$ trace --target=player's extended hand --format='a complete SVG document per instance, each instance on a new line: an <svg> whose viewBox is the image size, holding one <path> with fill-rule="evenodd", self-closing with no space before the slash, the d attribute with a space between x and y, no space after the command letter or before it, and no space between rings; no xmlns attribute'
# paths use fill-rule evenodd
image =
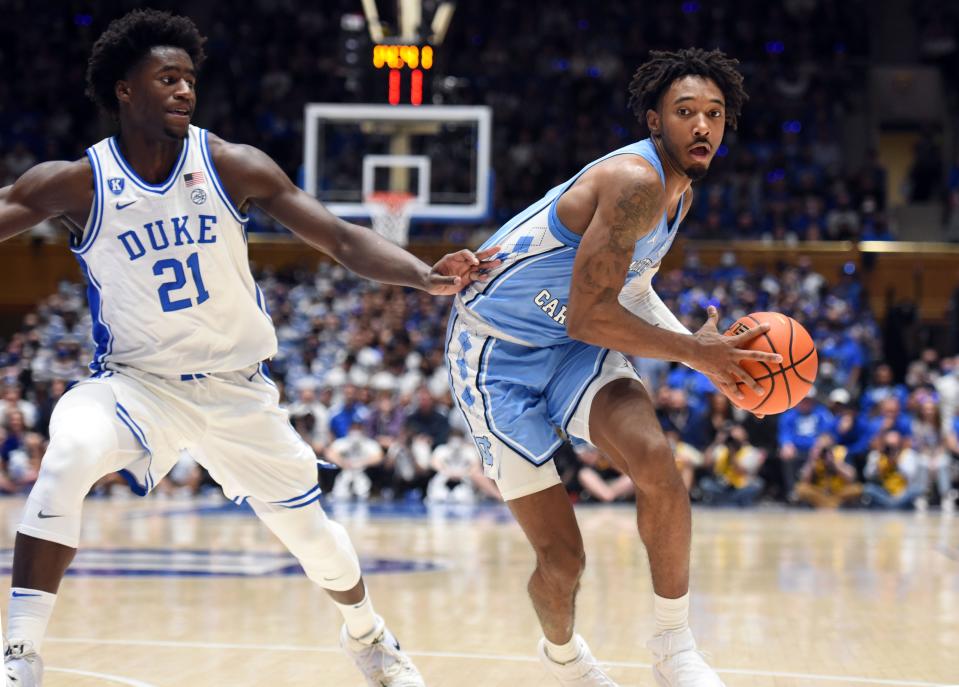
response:
<svg viewBox="0 0 959 687"><path fill-rule="evenodd" d="M433 265L429 276L428 293L435 295L452 295L457 293L474 281L482 281L488 279L489 271L500 265L502 261L493 258L500 250L498 245L476 253L465 249L446 255Z"/></svg>
<svg viewBox="0 0 959 687"><path fill-rule="evenodd" d="M781 355L767 352L750 350L742 348L755 338L769 330L769 325L765 323L733 336L722 335L717 329L718 311L714 306L708 306L707 311L707 321L694 335L697 345L695 359L687 361L690 365L710 378L728 395L738 399L744 398L737 386L740 382L761 396L764 392L762 388L746 371L739 363L743 360L754 360L774 364L780 363L782 359Z"/></svg>

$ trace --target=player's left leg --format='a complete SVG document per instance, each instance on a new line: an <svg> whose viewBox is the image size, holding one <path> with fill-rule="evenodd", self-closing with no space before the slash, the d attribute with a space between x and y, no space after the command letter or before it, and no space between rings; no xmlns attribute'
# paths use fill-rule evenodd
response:
<svg viewBox="0 0 959 687"><path fill-rule="evenodd" d="M325 590L340 611L345 621L341 631L341 645L372 686L409 687L422 687L425 683L409 657L401 651L398 641L375 612L362 577L358 557L347 533L341 525L330 520L317 502L301 508L278 508L250 499L251 505L260 519L282 542L297 559L310 579Z"/></svg>
<svg viewBox="0 0 959 687"><path fill-rule="evenodd" d="M589 411L589 440L606 453L632 480L636 488L638 530L647 549L655 597L656 634L648 644L656 659L653 669L657 683L663 687L721 687L723 683L698 652L688 625L691 516L689 497L676 466L672 451L656 417L652 402L644 386L638 379L621 378L610 381L600 388L591 399Z"/></svg>

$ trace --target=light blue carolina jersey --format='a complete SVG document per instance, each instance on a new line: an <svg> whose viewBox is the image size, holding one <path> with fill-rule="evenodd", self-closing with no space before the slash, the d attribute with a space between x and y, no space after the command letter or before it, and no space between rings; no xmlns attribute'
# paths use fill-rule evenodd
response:
<svg viewBox="0 0 959 687"><path fill-rule="evenodd" d="M648 161L657 171L665 187L665 174L654 145L650 139L645 139L612 152L590 163L568 181L552 189L541 199L514 217L483 244L482 249L500 244L503 263L492 272L487 282L474 282L457 296L457 308L476 316L505 338L535 346L550 346L569 342L565 321L574 261L582 237L565 227L557 216L556 204L561 195L593 166L617 155L637 155ZM674 240L683 212L683 198L671 227L665 212L653 230L637 242L620 299L624 303L635 300L651 288L651 280Z"/></svg>

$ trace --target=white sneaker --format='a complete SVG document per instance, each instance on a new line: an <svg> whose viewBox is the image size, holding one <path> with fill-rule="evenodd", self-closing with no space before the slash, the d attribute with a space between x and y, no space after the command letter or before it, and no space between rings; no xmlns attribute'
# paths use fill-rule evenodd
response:
<svg viewBox="0 0 959 687"><path fill-rule="evenodd" d="M691 630L688 628L682 631L666 632L654 636L646 645L654 655L653 673L659 687L726 687L715 671L707 665L701 653L697 649Z"/></svg>
<svg viewBox="0 0 959 687"><path fill-rule="evenodd" d="M555 661L547 654L546 649L545 639L541 639L538 645L538 654L541 661L560 684L569 687L619 687L616 683L607 675L600 664L592 655L585 641L578 635L573 635L580 648L579 656L574 660L568 663L562 664Z"/></svg>
<svg viewBox="0 0 959 687"><path fill-rule="evenodd" d="M377 634L376 639L369 645L350 636L345 625L341 629L340 643L342 648L352 659L365 678L368 687L426 687L423 679L409 657L401 651L398 641L386 627L382 618L377 617L377 625L373 632Z"/></svg>
<svg viewBox="0 0 959 687"><path fill-rule="evenodd" d="M10 687L41 687L43 676L43 662L39 654L35 651L31 642L14 640L7 646L4 657L6 676L5 686Z"/></svg>

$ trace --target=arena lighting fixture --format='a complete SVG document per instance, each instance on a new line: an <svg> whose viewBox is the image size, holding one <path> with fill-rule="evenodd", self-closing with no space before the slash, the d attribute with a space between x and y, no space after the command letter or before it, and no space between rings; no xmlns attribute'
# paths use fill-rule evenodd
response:
<svg viewBox="0 0 959 687"><path fill-rule="evenodd" d="M452 2L442 2L437 8L431 26L432 34L430 40L431 44L438 46L443 43L455 9L455 4Z"/></svg>
<svg viewBox="0 0 959 687"><path fill-rule="evenodd" d="M429 34L428 39L422 27L424 23L422 0L398 0L398 25L391 35L387 36L385 27L380 17L376 0L361 0L371 39L374 44L393 43L419 44L426 42L434 46L441 45L446 35L455 10L455 1L445 0L439 3L429 24Z"/></svg>
<svg viewBox="0 0 959 687"><path fill-rule="evenodd" d="M422 19L422 9L421 0L399 0L399 13L400 37L410 39L419 40L419 29Z"/></svg>
<svg viewBox="0 0 959 687"><path fill-rule="evenodd" d="M366 16L371 38L375 43L382 43L384 39L383 27L380 20L376 4L376 0L362 0L363 11Z"/></svg>

